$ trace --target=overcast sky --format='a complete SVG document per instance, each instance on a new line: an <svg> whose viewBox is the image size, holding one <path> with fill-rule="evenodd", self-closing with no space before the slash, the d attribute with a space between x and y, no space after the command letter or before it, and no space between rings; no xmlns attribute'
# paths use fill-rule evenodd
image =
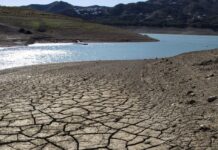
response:
<svg viewBox="0 0 218 150"><path fill-rule="evenodd" d="M147 1L145 0L63 0L74 5L83 6L97 5L108 6L113 6L120 3L128 3L140 1ZM56 1L54 0L0 0L0 5L11 6L18 6L32 4L46 4Z"/></svg>

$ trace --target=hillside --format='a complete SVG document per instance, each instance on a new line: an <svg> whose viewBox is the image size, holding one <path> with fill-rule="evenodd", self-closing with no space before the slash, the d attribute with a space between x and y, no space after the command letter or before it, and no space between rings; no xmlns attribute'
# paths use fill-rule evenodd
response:
<svg viewBox="0 0 218 150"><path fill-rule="evenodd" d="M16 8L0 7L0 45L11 45L18 44L31 43L35 41L41 42L45 42L49 41L54 42L73 42L78 39L84 41L152 41L152 39L133 33L128 32L124 30L119 29L112 27L86 22L80 19L53 14L45 13L45 12L30 10L32 9Z"/></svg>
<svg viewBox="0 0 218 150"><path fill-rule="evenodd" d="M74 17L80 17L86 19L93 19L97 17L101 18L102 17L108 15L110 10L110 7L99 6L97 5L85 7L77 6L75 6L63 1L55 1L55 2L45 5L36 4L32 4L28 6L22 6L25 8L29 8L37 10L39 10L52 13L60 14L69 16Z"/></svg>
<svg viewBox="0 0 218 150"><path fill-rule="evenodd" d="M132 25L137 26L145 26L168 27L178 27L182 28L187 27L206 28L210 28L216 30L218 29L218 0L164 0L149 0L145 2L132 3L128 4L120 4L114 7L102 7L98 6L84 7L73 6L64 2L56 2L46 5L31 5L27 7L40 10L50 12L63 14L69 16L74 16L100 23L104 24L115 25L122 25L128 26Z"/></svg>

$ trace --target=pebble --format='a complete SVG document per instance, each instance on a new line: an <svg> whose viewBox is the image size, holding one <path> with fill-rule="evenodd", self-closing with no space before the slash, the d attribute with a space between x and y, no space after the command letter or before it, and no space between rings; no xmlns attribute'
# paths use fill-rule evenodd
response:
<svg viewBox="0 0 218 150"><path fill-rule="evenodd" d="M216 96L211 96L206 100L209 102L214 102L218 97Z"/></svg>
<svg viewBox="0 0 218 150"><path fill-rule="evenodd" d="M188 90L187 95L191 96L195 96L195 93L193 91L189 91Z"/></svg>
<svg viewBox="0 0 218 150"><path fill-rule="evenodd" d="M205 125L200 125L199 131L200 130L204 132L209 131L211 130L210 127L209 127Z"/></svg>
<svg viewBox="0 0 218 150"><path fill-rule="evenodd" d="M209 74L205 77L208 79L209 79L215 76L212 72L211 74Z"/></svg>

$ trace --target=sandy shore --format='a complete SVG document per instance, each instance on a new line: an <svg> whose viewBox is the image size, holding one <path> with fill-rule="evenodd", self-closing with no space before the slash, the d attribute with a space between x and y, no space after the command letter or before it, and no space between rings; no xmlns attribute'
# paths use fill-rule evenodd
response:
<svg viewBox="0 0 218 150"><path fill-rule="evenodd" d="M56 149L98 149L105 150L109 149L126 150L140 150L144 149L155 150L181 150L185 149L212 150L218 149L218 100L216 96L218 96L218 50L212 50L210 51L190 53L166 59L134 61L109 61L53 64L19 68L0 71L0 149Z"/></svg>

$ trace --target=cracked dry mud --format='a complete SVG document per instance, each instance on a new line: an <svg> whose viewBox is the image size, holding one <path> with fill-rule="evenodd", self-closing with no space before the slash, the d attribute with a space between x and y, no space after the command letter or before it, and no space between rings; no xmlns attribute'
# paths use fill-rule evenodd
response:
<svg viewBox="0 0 218 150"><path fill-rule="evenodd" d="M146 149L153 150L178 150L183 149L214 150L218 150L218 100L213 97L213 101L208 101L208 97L218 96L218 50L185 54L171 58L165 59L134 61L114 61L71 63L46 65L27 67L1 71L0 76L0 149L5 150L45 150L52 150L67 149L71 150L84 149L96 149L105 150L109 149L120 150L142 150Z"/></svg>

